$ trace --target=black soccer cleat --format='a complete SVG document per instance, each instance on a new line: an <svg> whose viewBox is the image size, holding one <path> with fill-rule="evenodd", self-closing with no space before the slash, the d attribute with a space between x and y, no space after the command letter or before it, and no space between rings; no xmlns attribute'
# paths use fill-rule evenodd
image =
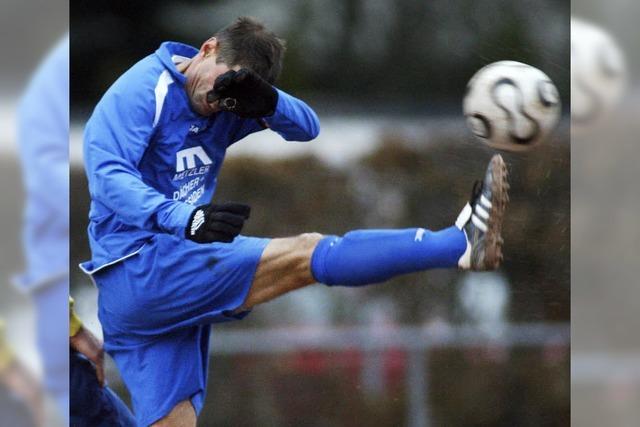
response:
<svg viewBox="0 0 640 427"><path fill-rule="evenodd" d="M456 226L465 232L467 240L467 249L458 262L460 268L478 271L494 270L498 268L503 258L502 249L503 240L501 234L505 210L509 200L508 193L509 185L507 179L507 167L501 155L495 154L492 158L487 168L484 180L475 182L470 201L465 206L456 221Z"/></svg>

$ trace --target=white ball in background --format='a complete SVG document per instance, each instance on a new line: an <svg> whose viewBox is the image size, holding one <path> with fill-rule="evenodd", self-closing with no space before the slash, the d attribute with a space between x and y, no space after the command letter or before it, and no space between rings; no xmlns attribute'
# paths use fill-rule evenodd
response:
<svg viewBox="0 0 640 427"><path fill-rule="evenodd" d="M614 40L605 30L593 24L577 18L571 18L571 120L572 130L584 129L599 122L608 115L619 102L626 84L627 71L623 54Z"/></svg>
<svg viewBox="0 0 640 427"><path fill-rule="evenodd" d="M463 103L463 110L468 124L476 137L493 148L509 151L525 151L545 140L558 122L561 109L558 90L549 77L541 71L529 65L514 61L501 61L486 66L477 72L468 83Z"/></svg>

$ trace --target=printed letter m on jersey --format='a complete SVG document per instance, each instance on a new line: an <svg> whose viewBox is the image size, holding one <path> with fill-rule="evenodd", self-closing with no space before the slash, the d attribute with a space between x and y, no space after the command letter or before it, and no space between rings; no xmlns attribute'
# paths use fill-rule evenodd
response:
<svg viewBox="0 0 640 427"><path fill-rule="evenodd" d="M196 163L195 159L198 158L203 165L208 165L212 164L212 161L201 146L197 146L182 150L181 150L176 153L176 172L181 172L187 169L191 169L196 167Z"/></svg>

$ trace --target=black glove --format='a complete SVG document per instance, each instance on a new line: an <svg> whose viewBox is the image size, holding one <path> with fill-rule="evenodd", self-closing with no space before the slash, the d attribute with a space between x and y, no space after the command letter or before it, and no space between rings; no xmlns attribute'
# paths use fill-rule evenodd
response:
<svg viewBox="0 0 640 427"><path fill-rule="evenodd" d="M228 243L233 241L236 236L240 233L245 220L249 219L250 211L250 206L236 203L226 203L220 205L212 204L202 205L196 208L191 215L186 228L186 238L199 243L204 243L221 242Z"/></svg>
<svg viewBox="0 0 640 427"><path fill-rule="evenodd" d="M243 118L259 118L273 115L277 106L278 98L278 94L275 88L257 74L249 69L241 69L238 71L231 70L221 75L216 79L213 89L207 93L207 102L212 103L218 101L222 110L229 111Z"/></svg>

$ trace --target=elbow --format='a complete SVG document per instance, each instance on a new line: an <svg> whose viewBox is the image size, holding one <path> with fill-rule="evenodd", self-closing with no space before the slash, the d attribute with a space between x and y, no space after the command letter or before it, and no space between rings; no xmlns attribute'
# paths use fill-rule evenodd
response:
<svg viewBox="0 0 640 427"><path fill-rule="evenodd" d="M309 125L303 134L301 135L302 137L299 141L310 141L314 139L319 135L320 131L320 126L319 121L317 117L313 117L310 121Z"/></svg>
<svg viewBox="0 0 640 427"><path fill-rule="evenodd" d="M300 141L305 142L313 140L319 135L320 129L318 128L313 128L304 134L299 140Z"/></svg>
<svg viewBox="0 0 640 427"><path fill-rule="evenodd" d="M290 133L279 132L283 139L290 142L305 142L310 141L314 139L319 135L320 131L319 124L316 122L305 127L301 127Z"/></svg>

